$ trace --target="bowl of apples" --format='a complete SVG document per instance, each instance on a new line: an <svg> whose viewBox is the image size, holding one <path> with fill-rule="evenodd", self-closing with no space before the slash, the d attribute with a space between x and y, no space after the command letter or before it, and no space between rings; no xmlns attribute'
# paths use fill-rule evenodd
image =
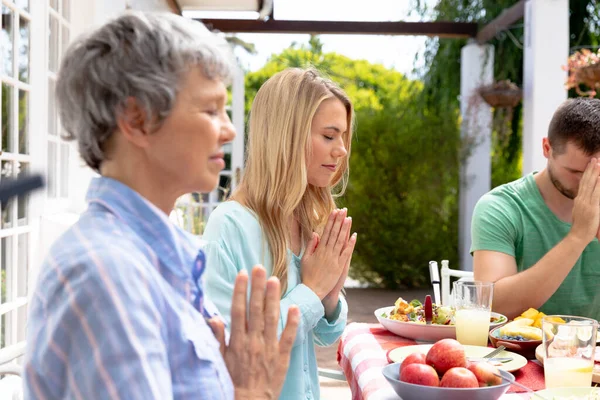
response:
<svg viewBox="0 0 600 400"><path fill-rule="evenodd" d="M499 369L487 362L468 362L462 345L454 339L444 339L435 343L426 354L418 353L409 354L401 363L390 364L383 368L382 372L396 393L404 400L497 400L507 391L514 376L510 373Z"/></svg>

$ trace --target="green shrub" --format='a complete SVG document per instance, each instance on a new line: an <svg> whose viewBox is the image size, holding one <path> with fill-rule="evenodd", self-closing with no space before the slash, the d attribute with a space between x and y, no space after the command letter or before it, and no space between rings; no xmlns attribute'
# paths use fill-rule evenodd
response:
<svg viewBox="0 0 600 400"><path fill-rule="evenodd" d="M352 148L349 185L346 194L341 201L348 208L353 220L353 229L359 233L351 270L351 277L389 288L429 286L428 261L433 260L449 259L451 264L456 266L458 255L458 158L460 141L457 129L443 123L444 119L438 115L430 115L415 99L416 95L404 101L376 112L362 110L357 113L358 132Z"/></svg>

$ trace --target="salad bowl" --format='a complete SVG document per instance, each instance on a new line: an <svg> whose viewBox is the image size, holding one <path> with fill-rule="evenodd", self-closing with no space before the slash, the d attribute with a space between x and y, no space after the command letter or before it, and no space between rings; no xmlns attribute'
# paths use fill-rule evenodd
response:
<svg viewBox="0 0 600 400"><path fill-rule="evenodd" d="M383 307L376 310L374 314L380 324L389 331L395 334L406 338L423 341L432 342L447 338L456 338L456 333L454 323L454 310L450 307L433 305L433 318L431 324L426 324L422 311L422 305L418 300L414 300L409 303L399 298L395 306ZM507 319L504 315L492 312L491 314L490 329L494 329L506 323ZM405 315L397 315L404 313L408 306L412 306L412 308L408 308L409 313Z"/></svg>

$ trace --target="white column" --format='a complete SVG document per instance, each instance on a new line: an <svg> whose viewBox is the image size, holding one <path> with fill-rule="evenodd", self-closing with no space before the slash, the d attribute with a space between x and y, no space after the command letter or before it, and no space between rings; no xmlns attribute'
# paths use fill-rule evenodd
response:
<svg viewBox="0 0 600 400"><path fill-rule="evenodd" d="M523 175L543 169L547 163L542 152L542 139L547 136L548 125L556 108L567 98L567 93L564 87L566 72L562 70L561 66L566 64L569 53L569 0L530 0L525 3L525 26L523 102Z"/></svg>
<svg viewBox="0 0 600 400"><path fill-rule="evenodd" d="M490 45L479 45L475 43L469 43L461 49L461 113L463 121L461 128L461 136L467 147L467 156L462 161L460 176L459 207L459 250L460 268L464 270L472 270L472 258L469 251L471 243L471 221L474 207L479 198L490 190L491 176L491 158L490 153L492 114L489 107L479 96L476 91L479 87L493 82L494 47Z"/></svg>

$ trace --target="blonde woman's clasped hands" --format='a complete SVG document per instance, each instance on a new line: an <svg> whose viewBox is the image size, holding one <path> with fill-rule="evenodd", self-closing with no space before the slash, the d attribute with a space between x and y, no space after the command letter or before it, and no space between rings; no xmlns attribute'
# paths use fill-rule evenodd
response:
<svg viewBox="0 0 600 400"><path fill-rule="evenodd" d="M336 302L348 273L350 263L357 237L356 233L350 236L352 221L351 217L347 217L347 209L337 210L332 211L321 237L313 232L313 236L307 247L301 263L301 273L302 283L311 289L323 301L330 299Z"/></svg>

